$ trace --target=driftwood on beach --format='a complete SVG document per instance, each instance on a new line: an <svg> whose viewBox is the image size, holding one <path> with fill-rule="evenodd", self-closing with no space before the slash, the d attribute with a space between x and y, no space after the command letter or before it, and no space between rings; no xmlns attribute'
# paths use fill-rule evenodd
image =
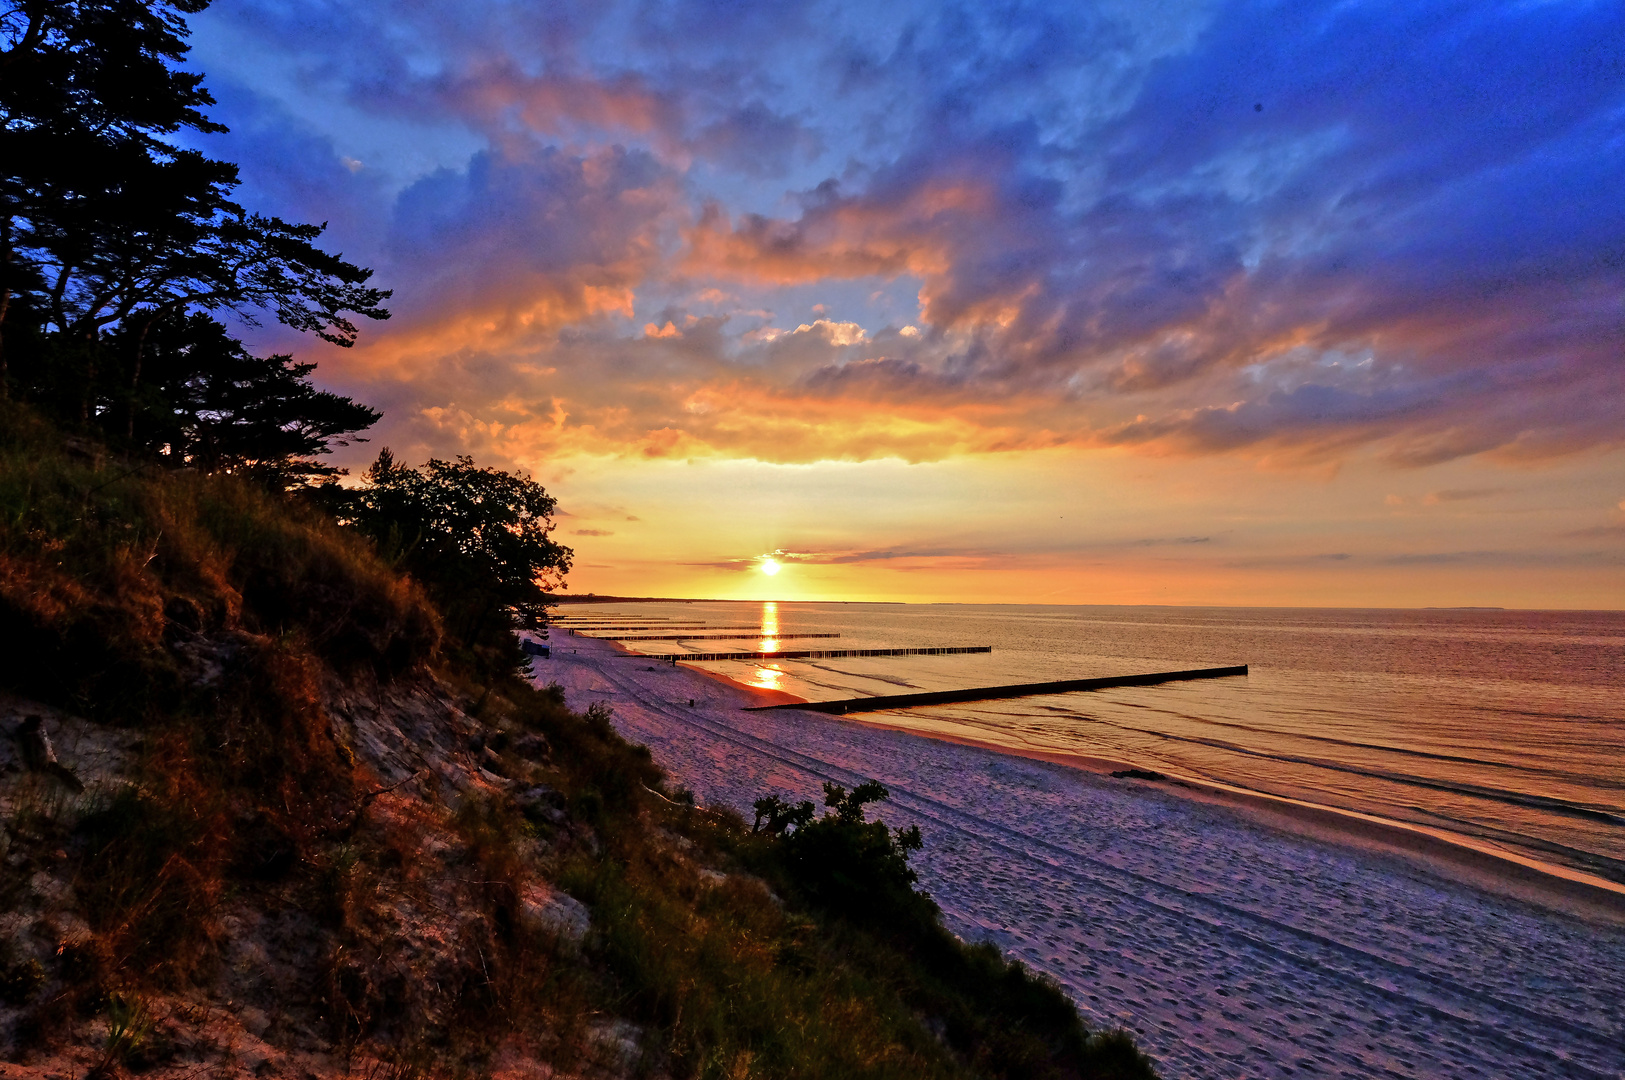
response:
<svg viewBox="0 0 1625 1080"><path fill-rule="evenodd" d="M836 714L1019 697L1130 686L1154 685L1168 682L1248 675L1248 665L1134 675L1068 680L944 691L866 697L817 702L804 702L751 707L750 711L797 709Z"/></svg>

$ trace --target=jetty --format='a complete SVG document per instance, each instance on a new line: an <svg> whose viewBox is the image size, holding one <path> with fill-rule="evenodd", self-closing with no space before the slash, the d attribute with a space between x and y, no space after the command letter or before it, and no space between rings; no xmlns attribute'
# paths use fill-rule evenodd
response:
<svg viewBox="0 0 1625 1080"><path fill-rule="evenodd" d="M812 659L917 655L933 655L990 653L993 646L961 646L957 647L932 647L820 650L793 650L658 654L642 653L623 654L628 658L665 661L675 663L679 661L688 662L737 660Z"/></svg>
<svg viewBox="0 0 1625 1080"><path fill-rule="evenodd" d="M762 632L753 634L705 634L707 633L617 636L612 640L636 642L645 641L727 640L762 639L780 640L787 639L830 638L840 638L840 633L793 633L787 634Z"/></svg>
<svg viewBox="0 0 1625 1080"><path fill-rule="evenodd" d="M904 708L1136 686L1146 686L1179 681L1245 676L1249 673L1247 665L1166 672L940 691L749 707L747 711L794 709L836 714Z"/></svg>
<svg viewBox="0 0 1625 1080"><path fill-rule="evenodd" d="M644 621L648 622L663 621L670 621L674 616L660 615L626 614L612 614L595 616L575 615L551 615L549 621L558 622L593 622L616 621ZM692 617L685 617L684 621L692 621Z"/></svg>
<svg viewBox="0 0 1625 1080"><path fill-rule="evenodd" d="M760 629L756 624L745 624L729 626L715 626L700 624L691 625L665 626L580 626L560 627L575 635L578 631L664 631L671 630L720 631L739 631ZM771 634L762 634L758 636L780 636ZM588 633L581 636L593 636Z"/></svg>
<svg viewBox="0 0 1625 1080"><path fill-rule="evenodd" d="M672 626L673 622L669 617L649 618L637 616L619 616L607 618L603 617L586 619L550 617L548 621L550 625L573 626L615 624L632 624L654 626L665 624ZM694 624L696 620L689 618L677 621L675 625L685 625Z"/></svg>

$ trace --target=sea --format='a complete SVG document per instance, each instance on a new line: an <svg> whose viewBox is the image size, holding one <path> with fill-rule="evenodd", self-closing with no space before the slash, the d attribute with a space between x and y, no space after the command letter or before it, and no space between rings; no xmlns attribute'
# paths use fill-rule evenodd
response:
<svg viewBox="0 0 1625 1080"><path fill-rule="evenodd" d="M1394 610L693 601L574 605L559 608L555 639L567 623L639 628L577 631L627 639L689 633L744 633L748 638L624 641L627 649L667 657L703 652L992 646L986 654L708 661L693 665L741 683L813 701L1246 664L1247 676L863 713L863 719L934 736L965 738L1015 751L1097 756L1175 777L1216 783L1443 831L1468 841L1625 883L1625 612L1456 609ZM795 634L833 634L840 638L795 638Z"/></svg>

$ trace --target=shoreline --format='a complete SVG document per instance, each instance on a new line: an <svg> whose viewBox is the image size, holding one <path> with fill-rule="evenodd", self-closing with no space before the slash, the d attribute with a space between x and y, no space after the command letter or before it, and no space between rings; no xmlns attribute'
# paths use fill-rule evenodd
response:
<svg viewBox="0 0 1625 1080"><path fill-rule="evenodd" d="M1588 920L1625 926L1625 886L1594 875L1474 841L1471 837L1355 811L1247 789L1217 781L1167 773L1162 781L1123 779L1191 802L1228 808L1255 823L1330 844L1397 857L1435 876ZM924 739L967 746L1006 755L1041 761L1103 776L1119 771L1148 768L1142 763L1071 752L1028 749L971 737L932 732L851 714L837 716L809 710L813 715ZM785 691L762 688L679 660L675 665L661 657L656 666L670 670L684 670L743 694L749 700L743 708L808 703L806 699ZM595 639L622 656L638 655L614 638Z"/></svg>
<svg viewBox="0 0 1625 1080"><path fill-rule="evenodd" d="M1191 801L1227 807L1260 824L1330 843L1396 856L1431 873L1501 895L1551 908L1574 916L1625 926L1625 886L1591 874L1484 844L1466 836L1337 807L1247 789L1217 781L1167 773L1163 768L1163 780L1124 779ZM986 740L922 730L847 713L832 719L1054 764L1109 777L1114 772L1147 768L1141 763L1079 753L1026 749ZM679 661L679 666L744 693L757 705L792 706L807 700L783 691L765 689ZM631 654L620 642L610 642L617 650Z"/></svg>
<svg viewBox="0 0 1625 1080"><path fill-rule="evenodd" d="M1477 866L1446 842L1339 815L1171 780L1159 784L1102 776L1131 762L938 737L899 726L917 716L876 714L867 722L796 710L746 712L744 706L796 697L684 664L633 660L629 647L583 638L560 646L534 677L558 682L574 709L609 704L615 729L639 744L703 806L728 807L750 820L750 801L766 794L818 803L823 784L878 780L892 793L881 819L890 827L918 826L928 839L914 865L946 928L966 941L983 942L1058 983L1093 1028L1124 1027L1157 1061L1162 1075L1190 1080L1228 1080L1241 1075L1281 1080L1303 1075L1485 1077L1625 1076L1625 928L1615 907L1553 877L1488 856Z"/></svg>
<svg viewBox="0 0 1625 1080"><path fill-rule="evenodd" d="M1625 927L1625 886L1570 868L1475 844L1472 838L1350 810L1240 788L1214 781L1162 773L1165 779L1156 781L1125 777L1123 782L1141 784L1190 801L1228 807L1261 824L1330 843L1398 856L1430 872L1501 895L1538 904L1584 918L1600 919ZM953 743L1050 763L1102 775L1144 767L1135 763L1089 755L1021 749L989 741L938 733L926 733L904 726L842 716L837 719L936 741Z"/></svg>

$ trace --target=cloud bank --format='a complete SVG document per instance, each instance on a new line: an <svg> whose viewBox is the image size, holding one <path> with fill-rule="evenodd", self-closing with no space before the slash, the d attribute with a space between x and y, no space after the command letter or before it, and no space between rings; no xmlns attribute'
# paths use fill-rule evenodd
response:
<svg viewBox="0 0 1625 1080"><path fill-rule="evenodd" d="M1118 3L1028 5L673 2L570 6L244 0L198 19L198 56L234 132L217 148L243 162L252 197L277 212L333 222L334 237L397 292L397 318L353 354L323 363L350 388L374 387L394 430L427 444L520 459L575 453L655 457L725 455L786 462L896 456L911 460L1069 444L1319 462L1366 450L1406 467L1477 455L1532 461L1621 443L1625 414L1625 9L1613 4L1197 3L1148 10ZM1441 491L1439 502L1492 495Z"/></svg>

